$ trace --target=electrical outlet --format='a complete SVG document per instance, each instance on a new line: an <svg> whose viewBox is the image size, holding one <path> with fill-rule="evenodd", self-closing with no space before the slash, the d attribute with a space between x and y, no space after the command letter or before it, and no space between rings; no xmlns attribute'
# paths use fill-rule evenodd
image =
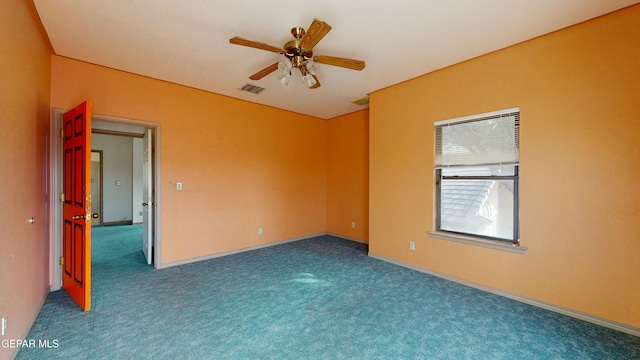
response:
<svg viewBox="0 0 640 360"><path fill-rule="evenodd" d="M258 227L258 235L262 235L263 234L263 230L261 226L259 229Z"/></svg>
<svg viewBox="0 0 640 360"><path fill-rule="evenodd" d="M183 190L183 186L182 182L177 182L176 185L176 190L180 190L179 191Z"/></svg>
<svg viewBox="0 0 640 360"><path fill-rule="evenodd" d="M415 242L410 242L409 245L410 250L413 250L411 251L415 250Z"/></svg>
<svg viewBox="0 0 640 360"><path fill-rule="evenodd" d="M351 228L354 228L355 230L356 224L355 222L351 222Z"/></svg>
<svg viewBox="0 0 640 360"><path fill-rule="evenodd" d="M1 331L1 335L3 336L5 335L7 331L7 326L8 316L6 313L2 318L1 323L1 327L0 325Z"/></svg>

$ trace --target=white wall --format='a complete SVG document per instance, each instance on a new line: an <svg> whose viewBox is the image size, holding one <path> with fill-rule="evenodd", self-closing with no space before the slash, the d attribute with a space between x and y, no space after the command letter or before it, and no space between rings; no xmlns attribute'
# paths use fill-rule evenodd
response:
<svg viewBox="0 0 640 360"><path fill-rule="evenodd" d="M133 145L132 138L129 137L92 134L92 150L103 150L103 207L102 222L107 223L133 221L132 211L133 189Z"/></svg>

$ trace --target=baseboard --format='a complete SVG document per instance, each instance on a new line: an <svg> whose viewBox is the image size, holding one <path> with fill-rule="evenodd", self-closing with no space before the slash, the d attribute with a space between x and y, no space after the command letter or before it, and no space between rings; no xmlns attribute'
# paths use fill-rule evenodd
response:
<svg viewBox="0 0 640 360"><path fill-rule="evenodd" d="M197 257L166 263L161 264L156 268L163 269L203 261L221 257L240 253L284 244L320 236L327 235L329 233L324 232L293 238L287 239L275 242L257 245L213 254Z"/></svg>
<svg viewBox="0 0 640 360"><path fill-rule="evenodd" d="M133 224L132 220L126 220L122 221L104 222L96 225L98 226L105 226L124 225L131 225Z"/></svg>
<svg viewBox="0 0 640 360"><path fill-rule="evenodd" d="M640 328L638 328L603 318L589 314L564 307L548 303L509 292L487 286L469 281L446 274L404 262L378 255L370 253L368 255L373 258L424 273L467 286L491 293L534 306L572 317L581 320L605 327L635 336L640 338Z"/></svg>
<svg viewBox="0 0 640 360"><path fill-rule="evenodd" d="M364 244L368 244L368 241L361 239L350 237L343 235L329 232L325 234L328 235L336 237L343 239L352 241Z"/></svg>

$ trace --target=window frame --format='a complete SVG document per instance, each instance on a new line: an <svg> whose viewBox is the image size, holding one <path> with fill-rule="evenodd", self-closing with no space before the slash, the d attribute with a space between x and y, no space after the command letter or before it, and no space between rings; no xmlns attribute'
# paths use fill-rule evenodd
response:
<svg viewBox="0 0 640 360"><path fill-rule="evenodd" d="M428 233L435 238L454 241L524 254L528 248L520 247L520 203L519 172L520 168L519 153L520 107L440 121L433 124L436 134L436 160L434 164L435 174L435 223L434 230ZM513 232L510 239L452 230L442 229L442 203L442 182L452 180L490 180L497 181L504 180L513 181ZM444 156L442 152L442 145L439 131L446 126L452 126L465 123L490 120L497 117L510 116L515 114L514 141L516 156L515 161L511 162L489 164L447 165L437 158ZM492 166L494 165L511 165L515 168L513 174L505 175L443 175L443 168L469 168L477 166Z"/></svg>

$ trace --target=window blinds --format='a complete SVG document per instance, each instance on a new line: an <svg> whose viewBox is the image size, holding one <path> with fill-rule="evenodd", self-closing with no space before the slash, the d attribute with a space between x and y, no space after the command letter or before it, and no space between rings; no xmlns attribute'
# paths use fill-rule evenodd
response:
<svg viewBox="0 0 640 360"><path fill-rule="evenodd" d="M436 168L465 166L496 165L518 164L519 160L519 107L501 111L436 122Z"/></svg>

